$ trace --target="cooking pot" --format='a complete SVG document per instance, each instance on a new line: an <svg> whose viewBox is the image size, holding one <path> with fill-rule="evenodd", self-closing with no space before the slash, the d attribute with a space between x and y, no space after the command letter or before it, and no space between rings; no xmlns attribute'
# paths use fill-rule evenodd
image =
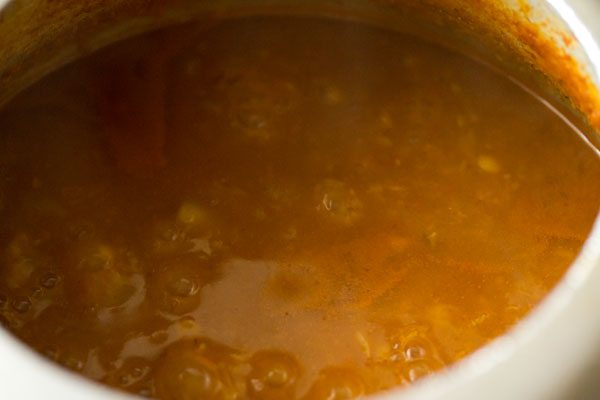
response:
<svg viewBox="0 0 600 400"><path fill-rule="evenodd" d="M595 39L600 40L600 2L596 0L237 0L118 0L107 1L80 0L0 0L0 106L26 87L67 62L117 40L162 26L195 18L218 18L231 15L274 14L311 14L356 20L391 28L414 29L434 40L463 49L518 76L533 76L533 82L564 114L582 122L578 127L585 139L600 153L600 50ZM600 375L600 300L600 217L580 253L558 285L534 311L509 332L453 366L406 389L397 389L371 397L382 399L507 399L600 398L600 384L595 378ZM5 331L0 329L0 399L126 399L131 397L108 389L64 370L36 354Z"/></svg>

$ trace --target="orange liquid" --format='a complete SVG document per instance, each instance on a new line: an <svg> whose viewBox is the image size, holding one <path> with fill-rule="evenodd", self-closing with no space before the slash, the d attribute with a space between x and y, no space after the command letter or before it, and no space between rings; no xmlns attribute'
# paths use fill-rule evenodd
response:
<svg viewBox="0 0 600 400"><path fill-rule="evenodd" d="M164 399L343 399L408 384L462 358L507 330L536 305L561 277L578 252L597 213L600 196L600 159L562 119L512 82L466 57L417 39L350 23L311 19L256 19L223 22L206 29L193 25L172 28L119 43L50 76L15 99L0 115L0 318L18 337L55 361L86 376L133 393Z"/></svg>

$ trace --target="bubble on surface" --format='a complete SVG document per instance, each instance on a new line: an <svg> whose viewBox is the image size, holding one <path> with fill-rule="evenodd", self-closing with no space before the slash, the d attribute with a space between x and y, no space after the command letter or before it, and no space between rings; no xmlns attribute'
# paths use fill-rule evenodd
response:
<svg viewBox="0 0 600 400"><path fill-rule="evenodd" d="M30 300L28 299L30 298L22 297L18 297L14 299L13 299L11 303L12 308L17 312L23 314L29 311L32 305Z"/></svg>
<svg viewBox="0 0 600 400"><path fill-rule="evenodd" d="M213 279L216 272L210 262L206 259L189 255L185 257L179 257L163 260L157 270L152 273L149 279L149 296L153 302L161 311L177 315L182 315L193 310L200 304L202 297L202 287Z"/></svg>
<svg viewBox="0 0 600 400"><path fill-rule="evenodd" d="M272 399L293 398L295 393L295 386L301 372L300 365L294 356L282 351L266 350L255 353L250 360L251 370L247 378L247 391L250 398L257 399Z"/></svg>
<svg viewBox="0 0 600 400"><path fill-rule="evenodd" d="M365 394L366 390L365 384L360 374L351 368L339 367L329 367L320 372L315 382L309 390L305 398L307 400L343 400L355 398Z"/></svg>
<svg viewBox="0 0 600 400"><path fill-rule="evenodd" d="M186 277L181 276L181 277L176 278L169 283L168 289L171 294L177 297L187 297L192 296L198 292L199 286L197 282L193 280Z"/></svg>
<svg viewBox="0 0 600 400"><path fill-rule="evenodd" d="M401 364L424 361L431 367L439 364L441 366L443 363L438 351L437 347L431 337L430 330L425 326L417 324L397 327L392 329L390 335L390 353L388 358L390 362Z"/></svg>
<svg viewBox="0 0 600 400"><path fill-rule="evenodd" d="M115 371L110 373L106 379L107 384L119 386L126 389L131 389L142 388L149 378L152 368L150 361L142 357L131 357L124 360L123 365Z"/></svg>
<svg viewBox="0 0 600 400"><path fill-rule="evenodd" d="M433 371L426 361L419 361L415 362L409 364L407 371L407 377L410 382L414 382L433 373Z"/></svg>
<svg viewBox="0 0 600 400"><path fill-rule="evenodd" d="M201 339L194 339L176 343L167 348L158 363L154 375L157 396L165 400L217 399L221 400L238 398L244 386L239 386L239 377L232 376L236 361L233 350L213 342Z"/></svg>
<svg viewBox="0 0 600 400"><path fill-rule="evenodd" d="M52 272L48 272L44 274L43 274L41 278L40 279L40 284L43 288L50 289L54 288L56 286L60 279L58 275Z"/></svg>
<svg viewBox="0 0 600 400"><path fill-rule="evenodd" d="M410 345L406 347L405 352L405 358L407 361L411 361L418 360L425 358L427 354L424 348L418 345Z"/></svg>
<svg viewBox="0 0 600 400"><path fill-rule="evenodd" d="M151 245L151 249L153 253L159 256L170 256L191 250L195 246L189 239L187 229L179 224L170 221L162 220L155 224L151 230L152 237L150 241Z"/></svg>

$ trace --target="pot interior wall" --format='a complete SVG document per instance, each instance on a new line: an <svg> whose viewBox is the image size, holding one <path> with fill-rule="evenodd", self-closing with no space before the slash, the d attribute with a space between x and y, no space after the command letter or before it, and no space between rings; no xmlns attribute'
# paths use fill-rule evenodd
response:
<svg viewBox="0 0 600 400"><path fill-rule="evenodd" d="M13 0L0 12L0 106L21 90L67 62L120 39L164 26L193 19L214 20L224 17L263 14L323 15L331 17L353 19L394 29L413 32L464 51L498 66L554 100L567 113L584 114L589 126L600 128L600 97L585 56L577 42L544 2L520 2L489 0L476 2L461 0L251 0L222 0L218 1L196 0L117 0L108 3L86 0L76 2L41 0ZM589 127L581 126L594 143L599 146L600 139Z"/></svg>

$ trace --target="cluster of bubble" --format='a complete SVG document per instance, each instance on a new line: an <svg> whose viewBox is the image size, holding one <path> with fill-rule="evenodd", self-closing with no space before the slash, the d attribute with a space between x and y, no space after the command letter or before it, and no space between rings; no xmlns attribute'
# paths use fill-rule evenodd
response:
<svg viewBox="0 0 600 400"><path fill-rule="evenodd" d="M3 255L0 271L0 322L10 328L19 326L21 322L21 316L31 311L37 301L42 298L49 291L55 288L61 279L48 258L43 255L37 250L35 241L28 234L18 233L9 243Z"/></svg>

